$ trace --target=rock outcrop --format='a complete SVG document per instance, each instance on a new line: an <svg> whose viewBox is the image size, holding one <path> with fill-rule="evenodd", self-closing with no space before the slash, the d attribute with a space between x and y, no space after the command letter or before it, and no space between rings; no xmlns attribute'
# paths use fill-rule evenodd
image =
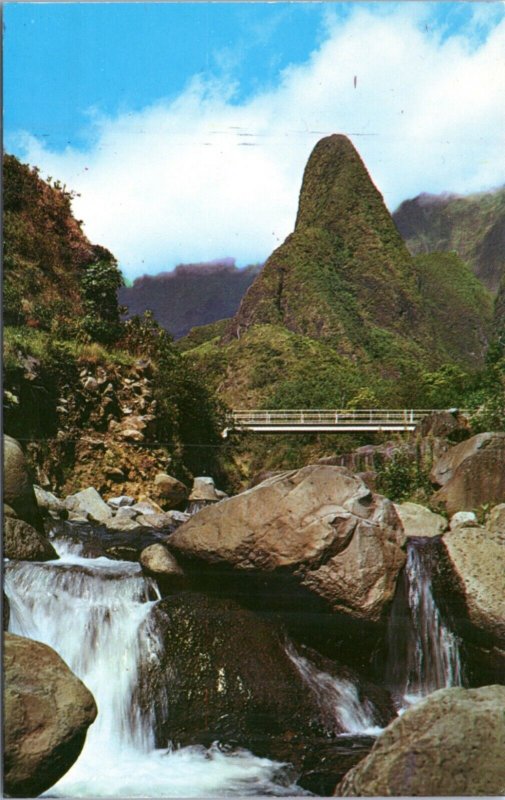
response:
<svg viewBox="0 0 505 800"><path fill-rule="evenodd" d="M11 797L35 797L45 791L64 775L77 758L84 744L87 729L96 717L97 711L93 697L86 687L70 670L58 654L44 644L7 633L4 640L5 694L4 719L4 770L5 790Z"/></svg>
<svg viewBox="0 0 505 800"><path fill-rule="evenodd" d="M276 476L237 496L205 508L177 530L170 538L170 546L182 554L211 563L226 563L237 570L292 573L302 586L326 601L330 608L358 619L379 621L393 595L397 576L406 558L401 548L404 541L403 528L391 502L378 495L373 495L361 480L344 468L316 465Z"/></svg>
<svg viewBox="0 0 505 800"><path fill-rule="evenodd" d="M505 433L485 433L479 434L447 451L435 466L431 475L432 481L443 487L432 497L432 503L444 506L450 515L460 511L477 509L484 505L502 503L505 499Z"/></svg>
<svg viewBox="0 0 505 800"><path fill-rule="evenodd" d="M477 628L484 631L505 648L505 535L482 527L469 527L459 526L443 535L443 544L448 554L455 577L464 594L464 598L470 621Z"/></svg>
<svg viewBox="0 0 505 800"><path fill-rule="evenodd" d="M454 688L437 691L394 721L378 739L370 754L347 774L335 791L335 796L459 796L502 795L505 791L505 770L503 756L505 749L505 686L487 686L479 689Z"/></svg>

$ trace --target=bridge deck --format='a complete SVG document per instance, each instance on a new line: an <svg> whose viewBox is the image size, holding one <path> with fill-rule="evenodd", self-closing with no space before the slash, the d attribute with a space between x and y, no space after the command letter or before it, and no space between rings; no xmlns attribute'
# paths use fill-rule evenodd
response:
<svg viewBox="0 0 505 800"><path fill-rule="evenodd" d="M237 410L232 412L228 420L228 426L224 435L230 430L270 433L275 432L335 432L384 431L413 431L422 419L428 415L437 412L432 409L369 409L365 410L329 409L308 409L306 410Z"/></svg>

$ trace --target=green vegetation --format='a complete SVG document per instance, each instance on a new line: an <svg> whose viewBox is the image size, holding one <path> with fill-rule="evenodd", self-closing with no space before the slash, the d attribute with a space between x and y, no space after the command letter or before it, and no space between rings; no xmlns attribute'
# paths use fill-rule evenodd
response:
<svg viewBox="0 0 505 800"><path fill-rule="evenodd" d="M463 197L422 195L412 200L405 201L392 216L410 251L414 255L439 251L455 251L489 290L496 292L505 268L505 187L493 192L481 193Z"/></svg>

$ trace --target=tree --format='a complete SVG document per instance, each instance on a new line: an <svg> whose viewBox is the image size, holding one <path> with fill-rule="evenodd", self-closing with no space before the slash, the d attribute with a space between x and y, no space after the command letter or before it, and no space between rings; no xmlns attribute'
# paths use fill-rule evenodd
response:
<svg viewBox="0 0 505 800"><path fill-rule="evenodd" d="M94 340L103 344L111 344L117 341L121 334L120 311L117 300L117 291L124 283L123 278L114 257L108 257L100 260L86 268L81 280L81 290L83 295L85 315L82 324L83 330Z"/></svg>

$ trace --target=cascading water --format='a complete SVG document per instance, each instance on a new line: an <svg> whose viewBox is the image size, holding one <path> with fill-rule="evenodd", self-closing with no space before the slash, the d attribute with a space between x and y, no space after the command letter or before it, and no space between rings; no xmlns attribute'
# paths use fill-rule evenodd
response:
<svg viewBox="0 0 505 800"><path fill-rule="evenodd" d="M435 599L432 584L433 572L438 561L437 550L439 543L435 539L410 539L407 548L407 559L403 575L391 610L388 633L388 658L386 672L386 683L396 693L400 705L409 705L438 689L462 685L463 680L459 640Z"/></svg>
<svg viewBox="0 0 505 800"><path fill-rule="evenodd" d="M223 753L217 745L207 749L197 745L172 751L155 749L152 718L142 712L134 697L140 663L157 662L159 645L148 623L148 616L157 598L156 584L142 576L139 564L103 558L81 558L79 547L64 540L52 539L61 560L41 563L11 561L6 564L5 587L11 606L10 631L46 643L58 652L94 695L98 708L98 717L88 732L84 748L78 760L62 779L45 794L49 797L176 796L290 794L304 793L298 787L282 785L285 776L281 765L243 750Z"/></svg>
<svg viewBox="0 0 505 800"><path fill-rule="evenodd" d="M319 669L306 658L297 653L293 645L288 645L286 651L300 673L304 681L315 696L328 729L349 734L356 734L377 735L382 729L375 724L373 707L366 699L363 703L359 698L357 687L349 680L335 677Z"/></svg>

